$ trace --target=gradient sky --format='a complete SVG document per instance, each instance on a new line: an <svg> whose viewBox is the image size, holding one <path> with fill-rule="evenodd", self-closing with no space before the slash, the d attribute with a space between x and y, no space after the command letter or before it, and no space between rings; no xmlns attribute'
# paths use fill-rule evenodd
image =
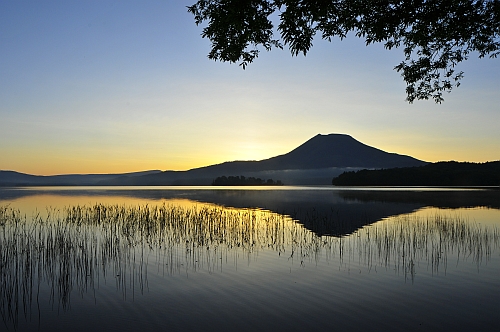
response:
<svg viewBox="0 0 500 332"><path fill-rule="evenodd" d="M345 40L331 43L317 39L307 56L292 57L287 50L264 52L244 71L238 65L207 60L210 42L201 38L201 29L185 8L196 1L165 0L161 1L1 1L0 6L0 169L39 174L130 172L150 169L183 170L231 160L259 160L288 152L317 134L340 133L348 134L366 144L391 152L409 155L427 161L451 160L480 162L500 159L500 59L478 59L475 54L457 68L466 72L461 86L445 96L445 103L437 105L432 101L405 102L405 84L393 67L403 60L402 50L387 51L380 45L365 46L364 41L351 36Z"/></svg>

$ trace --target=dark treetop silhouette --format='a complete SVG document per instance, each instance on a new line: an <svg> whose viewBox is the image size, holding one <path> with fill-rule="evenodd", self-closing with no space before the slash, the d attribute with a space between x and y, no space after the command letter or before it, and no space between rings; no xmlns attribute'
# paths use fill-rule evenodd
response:
<svg viewBox="0 0 500 332"><path fill-rule="evenodd" d="M373 170L362 170L355 172L345 172L332 180L332 185L345 186L500 186L500 161L496 161L483 163L475 163L450 161L448 162L439 162L416 167L408 167Z"/></svg>
<svg viewBox="0 0 500 332"><path fill-rule="evenodd" d="M201 0L187 9L195 16L196 25L208 21L207 26L203 28L202 37L211 40L212 48L208 57L215 60L237 62L244 68L259 55L259 45L268 50L288 45L292 55L306 54L311 47L314 36L319 32L322 38L329 41L336 37L344 39L350 31L368 43L383 42L386 49L404 47L405 59L394 68L400 72L406 84L407 101L433 98L438 104L443 101L443 92L458 86L464 72L455 72L455 66L468 58L470 52L477 52L480 58L485 56L496 57L500 51L500 0L429 0L425 1L327 0ZM270 17L278 12L279 24L277 28L281 38L274 37L274 27Z"/></svg>
<svg viewBox="0 0 500 332"><path fill-rule="evenodd" d="M284 185L280 180L275 181L271 179L264 180L260 178L240 176L221 176L213 180L212 185L223 186L248 186L246 185L252 186L265 185L269 186Z"/></svg>

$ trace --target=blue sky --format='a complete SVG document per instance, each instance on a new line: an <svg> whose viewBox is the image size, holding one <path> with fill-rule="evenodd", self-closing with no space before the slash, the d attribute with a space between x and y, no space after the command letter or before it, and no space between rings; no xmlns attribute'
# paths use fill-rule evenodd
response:
<svg viewBox="0 0 500 332"><path fill-rule="evenodd" d="M403 59L402 50L387 51L380 45L365 46L364 41L351 36L345 40L331 43L317 39L307 56L292 57L287 50L263 51L256 61L243 70L238 65L207 60L210 42L201 38L201 31L185 8L194 1L2 1L0 5L0 168L40 174L129 172L148 169L181 170L232 160L258 160L285 153L317 134L345 133L369 145L391 152L410 155L427 161L452 160L481 162L500 159L500 60L472 57L457 68L466 72L461 87L446 95L444 104L437 105L432 101L419 101L409 105L405 100L405 84L393 67Z"/></svg>

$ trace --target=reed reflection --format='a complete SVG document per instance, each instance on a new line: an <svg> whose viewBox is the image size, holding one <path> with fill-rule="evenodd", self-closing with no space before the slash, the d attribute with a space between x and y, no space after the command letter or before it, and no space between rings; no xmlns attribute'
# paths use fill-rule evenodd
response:
<svg viewBox="0 0 500 332"><path fill-rule="evenodd" d="M276 252L276 259L287 259L288 264L327 261L332 267L328 273L335 273L334 265L358 264L369 272L378 268L393 269L413 282L418 270L440 273L450 259L473 264L478 267L500 247L500 233L498 228L481 226L460 218L437 215L424 218L407 215L388 219L361 229L349 236L319 236L288 216L257 209L236 209L213 206L141 205L133 206L96 204L91 206L70 206L61 210L51 209L42 217L38 214L28 217L8 206L0 208L0 311L6 327L17 326L20 318L29 316L35 303L37 307L46 301L65 310L69 308L72 294L99 296L105 281L114 280L115 289L120 291L123 298L156 286L148 283L148 268L168 276L179 275L184 272L201 270L214 273L231 263L236 264L240 253L257 260L259 251ZM323 222L322 216L317 216L317 223Z"/></svg>

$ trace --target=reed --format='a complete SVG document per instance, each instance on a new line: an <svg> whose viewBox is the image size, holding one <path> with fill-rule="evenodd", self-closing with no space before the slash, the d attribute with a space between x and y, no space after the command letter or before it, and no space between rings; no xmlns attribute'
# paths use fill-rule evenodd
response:
<svg viewBox="0 0 500 332"><path fill-rule="evenodd" d="M69 206L61 211L49 209L46 218L36 214L28 218L19 211L8 206L0 207L0 313L6 326L17 326L19 318L29 316L34 299L38 299L41 287L49 287L50 302L65 310L69 307L73 294L83 296L90 291L94 295L101 281L112 279L124 298L146 289L148 268L155 268L160 274L175 275L188 270L218 271L229 261L236 262L239 253L244 252L248 258L262 250L271 250L292 262L318 262L323 259L341 264L355 263L370 270L377 267L392 268L413 281L418 269L426 269L435 274L446 268L447 261L452 258L458 261L471 262L479 267L484 260L488 260L500 244L499 228L487 228L460 218L440 215L425 219L413 217L409 215L387 220L362 228L352 235L342 237L318 236L287 216L257 209L235 209L213 206L185 208L171 205L148 206L96 205ZM318 216L316 222L324 223L324 217Z"/></svg>
<svg viewBox="0 0 500 332"><path fill-rule="evenodd" d="M343 242L343 253L351 260L357 259L361 263L371 268L377 266L393 269L404 274L405 278L410 278L414 282L417 266L437 275L442 270L446 273L448 259L452 259L457 262L469 262L475 265L478 269L484 260L490 260L493 251L498 250L500 243L500 231L498 227L487 227L456 216L437 215L425 218L418 218L411 214L389 219L361 229Z"/></svg>

